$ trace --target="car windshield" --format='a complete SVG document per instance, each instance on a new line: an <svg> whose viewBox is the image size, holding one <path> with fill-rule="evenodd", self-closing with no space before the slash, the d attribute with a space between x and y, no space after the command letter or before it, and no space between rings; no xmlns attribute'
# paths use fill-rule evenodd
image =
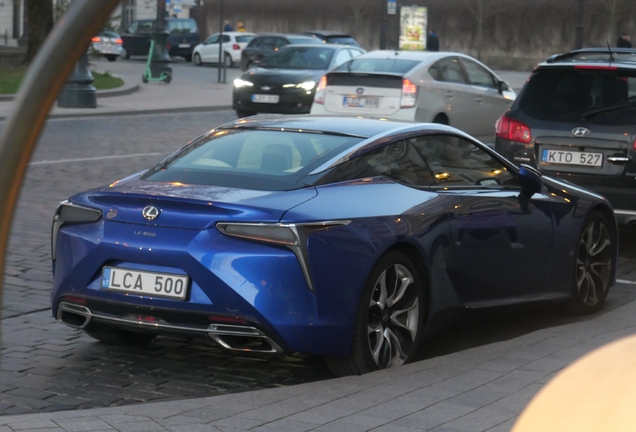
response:
<svg viewBox="0 0 636 432"><path fill-rule="evenodd" d="M335 71L350 72L365 72L388 73L404 74L408 72L421 62L414 60L393 59L385 58L356 58L336 68Z"/></svg>
<svg viewBox="0 0 636 432"><path fill-rule="evenodd" d="M360 142L362 138L319 133L244 129L212 131L179 150L154 168L144 174L143 179L152 181L221 186L258 190L288 190L297 189L307 186L300 181L310 172L321 164L348 148Z"/></svg>
<svg viewBox="0 0 636 432"><path fill-rule="evenodd" d="M287 38L290 44L319 44L324 43L324 41L318 38L310 37L289 37Z"/></svg>
<svg viewBox="0 0 636 432"><path fill-rule="evenodd" d="M194 20L185 19L187 20L170 20L168 23L168 29L171 34L185 34L196 33L198 30Z"/></svg>
<svg viewBox="0 0 636 432"><path fill-rule="evenodd" d="M541 120L574 123L584 120L589 124L608 125L628 125L636 123L636 71L617 70L596 68L577 69L573 68L540 69L530 79L519 100L520 110L526 115ZM605 110L609 108L619 106L623 108ZM588 115L597 111L597 115Z"/></svg>
<svg viewBox="0 0 636 432"><path fill-rule="evenodd" d="M268 68L289 69L300 69L325 70L329 68L334 53L334 49L326 47L288 47L267 57L262 63L262 67Z"/></svg>

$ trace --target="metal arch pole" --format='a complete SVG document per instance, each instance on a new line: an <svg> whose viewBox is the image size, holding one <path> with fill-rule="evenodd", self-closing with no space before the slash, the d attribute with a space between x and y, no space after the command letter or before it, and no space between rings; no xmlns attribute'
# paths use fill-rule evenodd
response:
<svg viewBox="0 0 636 432"><path fill-rule="evenodd" d="M16 99L13 111L4 126L0 138L0 312L1 314L5 254L14 211L29 161L49 112L68 76L81 56L86 50L91 38L98 32L120 0L78 0L73 2L67 11L54 27L29 68ZM75 41L87 41L79 44Z"/></svg>

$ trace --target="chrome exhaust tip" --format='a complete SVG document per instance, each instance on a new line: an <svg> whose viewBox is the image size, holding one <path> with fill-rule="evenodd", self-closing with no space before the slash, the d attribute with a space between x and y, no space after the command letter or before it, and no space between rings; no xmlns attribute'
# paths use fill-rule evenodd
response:
<svg viewBox="0 0 636 432"><path fill-rule="evenodd" d="M58 321L66 325L76 329L83 329L87 326L91 319L92 315L91 311L87 307L65 302L61 302L58 308L57 317Z"/></svg>
<svg viewBox="0 0 636 432"><path fill-rule="evenodd" d="M211 324L207 330L208 336L221 346L229 350L247 353L270 354L278 354L283 353L283 349L262 332L254 327L220 324Z"/></svg>

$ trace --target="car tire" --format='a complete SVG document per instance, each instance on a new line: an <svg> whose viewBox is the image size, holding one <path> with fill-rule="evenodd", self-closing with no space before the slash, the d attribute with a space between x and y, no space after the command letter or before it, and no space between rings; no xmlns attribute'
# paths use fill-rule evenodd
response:
<svg viewBox="0 0 636 432"><path fill-rule="evenodd" d="M363 291L356 318L354 333L350 356L346 358L336 357L326 357L326 364L336 376L358 375L407 363L414 357L422 337L427 307L427 298L424 285L413 262L404 254L396 251L389 251L378 261L370 275Z"/></svg>
<svg viewBox="0 0 636 432"><path fill-rule="evenodd" d="M433 123L447 125L449 125L449 121L448 117L444 114L438 114L434 117L433 122Z"/></svg>
<svg viewBox="0 0 636 432"><path fill-rule="evenodd" d="M231 55L227 53L224 53L224 67L226 68L230 68L234 66L234 64L232 60Z"/></svg>
<svg viewBox="0 0 636 432"><path fill-rule="evenodd" d="M116 61L118 56L117 55L109 54L105 54L105 58L110 62L112 62Z"/></svg>
<svg viewBox="0 0 636 432"><path fill-rule="evenodd" d="M594 210L585 222L577 243L575 247L575 262L573 272L572 296L566 305L567 312L576 315L587 315L597 312L602 306L607 296L610 286L615 257L614 253L615 235L611 229L608 219L601 213Z"/></svg>
<svg viewBox="0 0 636 432"><path fill-rule="evenodd" d="M242 110L237 110L235 111L238 118L243 118L255 115L257 113L248 111Z"/></svg>
<svg viewBox="0 0 636 432"><path fill-rule="evenodd" d="M127 60L130 59L130 55L126 48L124 47L123 47L120 55L121 55L122 58Z"/></svg>
<svg viewBox="0 0 636 432"><path fill-rule="evenodd" d="M137 332L98 324L89 324L84 330L85 333L91 337L103 343L115 345L144 345L149 343L157 337L157 335L152 333Z"/></svg>
<svg viewBox="0 0 636 432"><path fill-rule="evenodd" d="M194 57L194 64L197 66L202 66L203 64L199 53L195 53L193 59Z"/></svg>

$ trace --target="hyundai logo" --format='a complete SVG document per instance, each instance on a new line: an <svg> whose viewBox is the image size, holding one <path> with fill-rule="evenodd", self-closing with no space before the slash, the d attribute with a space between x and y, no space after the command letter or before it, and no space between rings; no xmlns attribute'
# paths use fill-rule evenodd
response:
<svg viewBox="0 0 636 432"><path fill-rule="evenodd" d="M584 127L577 127L572 130L572 134L576 137L585 137L589 135L590 134L590 130Z"/></svg>
<svg viewBox="0 0 636 432"><path fill-rule="evenodd" d="M157 208L153 206L147 206L142 210L142 214L145 219L149 220L153 220L160 216L160 210Z"/></svg>
<svg viewBox="0 0 636 432"><path fill-rule="evenodd" d="M357 87L356 92L358 95L362 95L364 92L364 88L358 88Z"/></svg>

